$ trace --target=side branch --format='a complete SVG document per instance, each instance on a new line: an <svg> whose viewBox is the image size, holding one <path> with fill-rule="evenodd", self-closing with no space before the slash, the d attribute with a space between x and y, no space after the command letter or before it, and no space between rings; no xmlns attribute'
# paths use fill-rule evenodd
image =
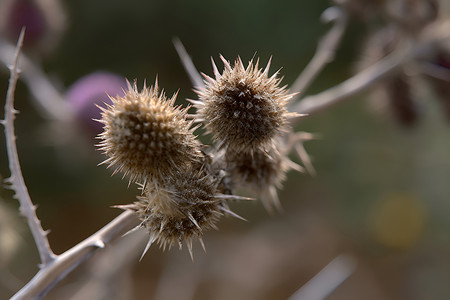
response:
<svg viewBox="0 0 450 300"><path fill-rule="evenodd" d="M17 82L19 77L18 64L18 60L24 36L24 30L22 30L18 41L13 64L10 68L10 77L5 106L5 117L2 123L4 125L8 158L11 176L7 181L11 184L11 188L15 191L15 197L20 201L20 211L22 215L26 217L29 226L37 247L40 257L42 268L52 262L55 257L48 242L47 233L42 228L39 220L36 215L36 208L32 202L25 184L20 166L15 140L14 123L15 115L17 112L14 108L14 95Z"/></svg>
<svg viewBox="0 0 450 300"><path fill-rule="evenodd" d="M291 86L291 92L296 93L303 93L309 86L323 69L325 65L331 62L334 58L336 50L339 45L343 35L347 27L347 13L343 10L337 7L331 7L322 12L322 18L325 22L334 21L335 23L331 29L319 42L316 52L311 60L303 71ZM300 96L296 96L292 101L293 104L296 98Z"/></svg>
<svg viewBox="0 0 450 300"><path fill-rule="evenodd" d="M173 43L181 61L191 81L191 82L196 89L203 88L205 84L204 83L200 74L197 70L191 58L184 47L180 40L178 38L174 38Z"/></svg>
<svg viewBox="0 0 450 300"><path fill-rule="evenodd" d="M396 50L392 53L366 69L341 83L325 91L318 94L306 97L302 100L292 106L292 110L299 113L311 115L326 109L366 89L375 83L395 72L397 68L413 60L432 52L436 47L440 43L448 42L450 37L447 32L445 35L435 37L420 43ZM293 122L299 122L298 118Z"/></svg>

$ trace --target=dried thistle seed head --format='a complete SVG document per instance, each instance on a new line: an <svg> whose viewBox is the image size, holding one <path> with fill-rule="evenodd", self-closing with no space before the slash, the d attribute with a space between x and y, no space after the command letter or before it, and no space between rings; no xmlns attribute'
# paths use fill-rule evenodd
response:
<svg viewBox="0 0 450 300"><path fill-rule="evenodd" d="M192 101L196 107L198 119L204 122L209 133L213 135L214 140L219 148L230 148L236 151L247 150L263 149L271 146L273 137L286 130L287 124L287 118L293 115L287 112L286 105L291 96L285 88L279 86L281 79L277 77L278 72L270 77L268 76L270 61L264 70L258 68L258 61L254 66L251 60L246 69L240 58L236 60L233 67L221 56L225 67L222 75L218 72L217 67L213 64L215 79L205 75L205 88L197 91L200 101Z"/></svg>
<svg viewBox="0 0 450 300"><path fill-rule="evenodd" d="M163 92L159 93L157 80L153 88L144 87L140 93L135 82L133 88L128 82L128 90L123 97L111 98L113 104L102 109L102 118L100 122L104 124L104 132L99 135L100 140L99 146L109 158L103 162L116 167L115 173L121 171L126 175L130 175L130 181L136 181L144 182L149 178L162 178L189 166L201 158L200 143L196 140L191 127L193 121L186 121L187 109L182 109L174 106L176 94L169 101Z"/></svg>
<svg viewBox="0 0 450 300"><path fill-rule="evenodd" d="M277 194L277 188L282 188L282 183L286 178L286 174L290 169L294 169L301 172L304 169L289 159L284 151L280 152L275 147L268 151L234 152L227 152L225 155L225 160L227 164L232 183L232 185L236 187L249 188L258 195L267 211L272 212L274 207L281 211L281 206Z"/></svg>
<svg viewBox="0 0 450 300"><path fill-rule="evenodd" d="M203 246L202 237L203 233L212 228L217 229L216 224L220 217L224 214L234 215L227 207L224 202L227 199L234 198L239 199L239 197L217 193L218 188L221 178L207 173L204 169L189 174L181 173L167 178L166 180L158 182L152 181L148 183L144 189L143 195L138 197L138 201L133 204L123 207L135 211L141 222L140 227L145 227L149 233L150 237L148 246L144 252L145 253L153 242L156 242L165 249L168 245L169 248L176 244L182 247L183 241L185 242L192 257L192 243L195 239L199 239Z"/></svg>

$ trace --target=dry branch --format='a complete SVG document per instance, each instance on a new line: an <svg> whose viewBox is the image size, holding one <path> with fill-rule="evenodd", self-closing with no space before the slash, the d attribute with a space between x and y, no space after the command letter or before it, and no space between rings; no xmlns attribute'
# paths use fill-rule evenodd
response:
<svg viewBox="0 0 450 300"><path fill-rule="evenodd" d="M36 208L32 202L25 184L20 165L15 141L14 124L15 114L19 113L14 108L14 95L17 82L19 77L18 62L20 52L24 36L24 30L22 31L19 38L14 56L14 61L10 69L10 77L5 106L5 117L2 123L4 125L8 158L11 175L6 181L10 183L10 187L15 191L15 196L20 203L20 212L27 220L30 229L37 246L41 262L41 268L45 267L53 261L55 257L48 242L47 236L47 232L42 229L40 222L36 215Z"/></svg>

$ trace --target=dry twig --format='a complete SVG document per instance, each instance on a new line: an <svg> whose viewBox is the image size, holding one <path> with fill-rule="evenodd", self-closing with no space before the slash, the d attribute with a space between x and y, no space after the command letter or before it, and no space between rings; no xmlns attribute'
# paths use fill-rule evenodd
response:
<svg viewBox="0 0 450 300"><path fill-rule="evenodd" d="M448 42L450 35L444 29L450 26L442 26L442 30L438 30L435 35L415 44L400 48L390 54L373 65L341 83L318 94L306 97L302 100L291 107L292 111L298 112L298 113L311 115L324 110L347 99L356 94L363 91L379 81L395 72L399 67L413 60L432 52L438 44Z"/></svg>
<svg viewBox="0 0 450 300"><path fill-rule="evenodd" d="M306 67L292 85L290 91L295 93L304 93L305 91L327 64L333 60L337 48L347 27L347 13L343 10L337 7L331 7L322 12L322 18L325 22L334 21L335 23L331 29L319 42L316 52L311 60ZM295 98L301 97L299 94L293 98L292 102L295 102Z"/></svg>
<svg viewBox="0 0 450 300"><path fill-rule="evenodd" d="M5 106L5 117L2 123L4 125L8 158L11 175L6 181L10 184L11 188L15 191L15 197L20 201L20 211L22 215L26 217L28 224L37 246L41 262L41 268L45 267L53 261L55 257L48 242L47 236L48 232L44 231L41 226L40 221L37 217L35 212L36 208L32 202L25 184L20 166L15 139L14 124L15 114L19 113L14 108L14 95L17 82L19 77L18 60L24 36L24 28L19 38L14 56L14 61L10 69L10 77Z"/></svg>

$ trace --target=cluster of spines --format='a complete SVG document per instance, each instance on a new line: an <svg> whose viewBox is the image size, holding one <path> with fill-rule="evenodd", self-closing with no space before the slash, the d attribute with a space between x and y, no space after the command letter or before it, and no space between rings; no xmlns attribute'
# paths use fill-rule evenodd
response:
<svg viewBox="0 0 450 300"><path fill-rule="evenodd" d="M121 172L130 177L130 182L136 181L142 183L152 178L160 179L170 175L175 172L188 168L191 164L200 160L202 156L200 144L193 133L192 121L186 121L187 109L174 106L177 94L175 94L168 100L163 92L159 92L158 81L153 87L147 88L146 86L139 92L136 83L132 87L128 82L128 90L123 97L111 98L112 104L102 109L102 118L100 122L104 124L104 132L99 135L101 141L99 145L108 158L102 163L107 163L111 167L116 167L114 173Z"/></svg>
<svg viewBox="0 0 450 300"><path fill-rule="evenodd" d="M273 212L274 208L281 212L282 208L277 193L277 189L281 189L283 181L286 179L286 174L289 170L293 169L302 173L303 168L289 159L287 155L286 147L281 147L281 149L273 148L269 151L235 152L228 153L225 158L228 166L229 173L234 187L249 188L257 193L262 203L268 212Z"/></svg>
<svg viewBox="0 0 450 300"><path fill-rule="evenodd" d="M215 227L219 217L225 214L239 217L227 208L225 201L229 199L242 199L242 197L223 194L224 188L222 184L223 172L213 169L209 164L208 156L201 151L201 145L194 135L193 121L186 120L188 108L184 109L175 106L176 94L170 100L165 97L164 92L159 92L157 81L153 87L147 88L145 85L140 93L135 83L132 87L128 82L128 89L123 97L111 98L112 104L102 109L102 118L100 122L104 124L104 131L100 136L100 148L109 158L103 162L115 168L114 173L121 172L130 177L130 182L136 182L142 186L142 194L135 203L118 207L134 211L141 221L137 228L146 228L150 236L144 255L152 243L156 242L164 248L185 242L192 257L192 241L198 238L203 246L201 237L204 231Z"/></svg>
<svg viewBox="0 0 450 300"><path fill-rule="evenodd" d="M272 211L274 206L281 209L276 191L276 187L280 188L286 172L290 169L302 169L287 157L288 151L282 145L283 136L290 130L288 120L298 114L288 112L287 105L292 96L284 87L280 87L281 80L277 72L269 76L270 60L264 69L260 69L258 60L255 65L251 60L246 68L238 56L233 66L221 55L225 70L220 74L213 60L212 62L215 78L205 75L205 87L196 91L200 100L191 100L197 110L197 120L202 121L222 154L232 187L245 186L255 191L261 199L268 211Z"/></svg>
<svg viewBox="0 0 450 300"><path fill-rule="evenodd" d="M100 122L104 124L104 131L100 136L100 148L109 158L103 162L116 169L114 173L121 172L130 178L130 182L136 182L141 185L142 193L134 203L119 207L134 211L142 223L135 229L146 228L150 237L143 255L155 241L163 248L186 244L191 256L193 241L198 239L203 246L202 236L205 231L216 228L216 223L222 215L230 215L241 218L228 209L226 200L247 199L232 195L229 190L238 187L249 187L257 192L267 210L281 209L276 190L280 188L289 169L303 170L286 156L291 148L286 146L286 134L291 131L287 120L297 114L288 112L287 103L292 96L280 83L277 72L269 77L270 60L265 69L260 69L258 61L254 64L251 60L246 68L239 57L233 66L221 56L225 68L221 75L213 62L215 79L205 75L205 88L197 90L200 100L192 100L197 109L197 113L192 120L188 120L187 108L175 107L176 94L169 99L159 90L157 81L153 87L138 90L136 83L132 86L128 82L128 89L122 97L111 98L112 104L102 109L102 118ZM217 151L207 154L202 151L202 144L197 140L192 126L194 121L202 121L215 142Z"/></svg>
<svg viewBox="0 0 450 300"><path fill-rule="evenodd" d="M279 86L281 79L277 77L278 72L269 77L270 60L265 69L260 69L258 60L255 65L251 60L245 69L241 58L237 58L233 66L221 55L225 70L220 74L214 62L212 61L215 79L205 75L205 88L197 91L200 101L192 101L197 109L197 120L204 123L208 132L212 134L214 141L219 149L227 149L233 151L247 151L263 149L273 147L273 139L288 129L287 118L294 116L287 111L286 106L292 95L288 94L286 88Z"/></svg>
<svg viewBox="0 0 450 300"><path fill-rule="evenodd" d="M164 250L178 244L181 249L184 241L192 258L193 254L192 249L194 239L199 241L205 250L202 238L203 233L210 229L217 229L216 224L220 217L225 214L240 217L229 210L225 202L231 198L238 200L243 197L222 194L218 192L220 190L221 178L208 173L203 167L187 175L179 173L178 176L173 176L162 182L151 182L144 187L142 196L138 197L138 201L133 204L122 207L135 211L141 222L138 228L146 228L150 236L144 255L152 243L157 242Z"/></svg>

